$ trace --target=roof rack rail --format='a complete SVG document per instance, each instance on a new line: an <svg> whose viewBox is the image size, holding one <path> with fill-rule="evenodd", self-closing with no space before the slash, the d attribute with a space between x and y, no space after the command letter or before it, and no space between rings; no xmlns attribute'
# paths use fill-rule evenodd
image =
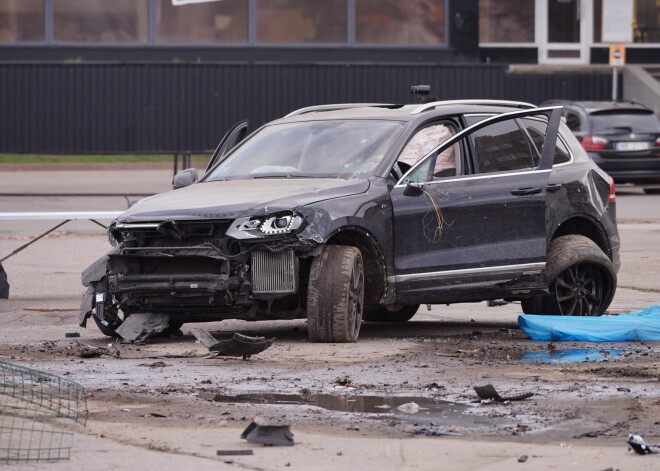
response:
<svg viewBox="0 0 660 471"><path fill-rule="evenodd" d="M536 105L526 102L502 100L482 99L465 99L461 100L451 100L431 102L419 106L410 112L411 115L417 114L434 109L438 106L459 104L490 105L512 106L519 108L536 108Z"/></svg>
<svg viewBox="0 0 660 471"><path fill-rule="evenodd" d="M395 104L379 103L346 103L342 104L331 104L312 106L299 109L291 112L285 116L285 118L311 112L322 111L331 111L355 108L366 107L381 107L396 106Z"/></svg>

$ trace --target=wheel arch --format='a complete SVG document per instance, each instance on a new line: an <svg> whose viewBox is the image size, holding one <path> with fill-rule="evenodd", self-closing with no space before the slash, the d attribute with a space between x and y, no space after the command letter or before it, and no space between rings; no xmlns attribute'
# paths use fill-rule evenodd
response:
<svg viewBox="0 0 660 471"><path fill-rule="evenodd" d="M382 249L376 240L365 230L359 227L353 226L347 226L338 229L330 235L325 244L332 245L341 245L352 246L358 248L362 254L365 273L365 295L364 302L365 308L381 304L382 300L385 296L387 287L387 270L384 255Z"/></svg>
<svg viewBox="0 0 660 471"><path fill-rule="evenodd" d="M573 216L562 222L555 230L548 242L548 247L552 240L565 235L581 235L590 239L607 255L610 260L613 260L613 254L611 245L607 233L601 224L595 220L581 216Z"/></svg>

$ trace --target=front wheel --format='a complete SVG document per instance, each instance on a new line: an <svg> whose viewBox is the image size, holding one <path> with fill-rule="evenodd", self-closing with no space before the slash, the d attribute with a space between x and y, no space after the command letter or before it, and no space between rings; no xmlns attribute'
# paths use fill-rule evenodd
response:
<svg viewBox="0 0 660 471"><path fill-rule="evenodd" d="M346 246L325 246L320 254L314 258L310 270L307 305L308 331L309 340L313 342L336 342L341 343L357 341L362 320L365 281L364 277L363 260L358 248Z"/></svg>
<svg viewBox="0 0 660 471"><path fill-rule="evenodd" d="M568 235L559 237L551 242L547 257L546 278L550 281L549 286L550 294L523 300L522 304L523 312L530 314L565 315L576 316L597 316L603 314L613 299L616 287L616 274L610 260L592 240L580 235Z"/></svg>

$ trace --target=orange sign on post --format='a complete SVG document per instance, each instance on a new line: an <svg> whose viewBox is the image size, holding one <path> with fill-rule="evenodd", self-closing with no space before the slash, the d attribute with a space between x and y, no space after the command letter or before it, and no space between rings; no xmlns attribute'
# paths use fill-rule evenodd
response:
<svg viewBox="0 0 660 471"><path fill-rule="evenodd" d="M611 43L610 46L609 65L613 67L621 67L625 66L626 60L626 51L625 44L619 43Z"/></svg>

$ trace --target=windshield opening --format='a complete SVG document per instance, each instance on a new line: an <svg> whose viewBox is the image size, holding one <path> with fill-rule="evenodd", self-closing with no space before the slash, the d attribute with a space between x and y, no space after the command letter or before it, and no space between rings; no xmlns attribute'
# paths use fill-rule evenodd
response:
<svg viewBox="0 0 660 471"><path fill-rule="evenodd" d="M369 120L327 120L268 125L239 147L215 168L205 181L232 179L269 178L353 178L362 177L373 172L391 146L404 125L400 122Z"/></svg>

